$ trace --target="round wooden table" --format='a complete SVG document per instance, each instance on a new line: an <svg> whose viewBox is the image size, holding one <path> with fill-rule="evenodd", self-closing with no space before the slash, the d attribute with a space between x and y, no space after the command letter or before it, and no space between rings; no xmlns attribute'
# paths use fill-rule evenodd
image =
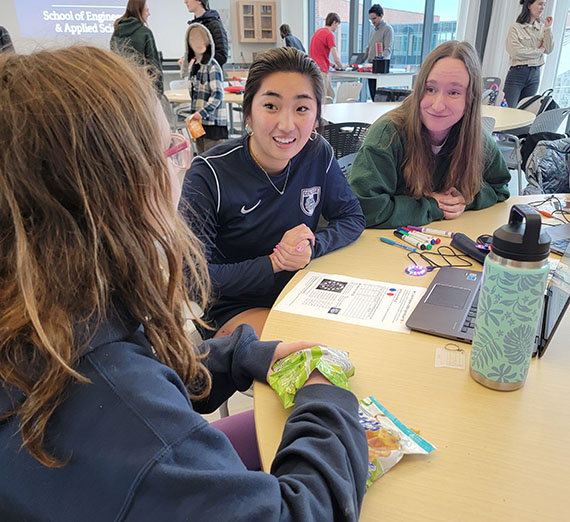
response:
<svg viewBox="0 0 570 522"><path fill-rule="evenodd" d="M373 123L381 116L399 106L401 102L376 102L374 103L349 103L327 104L322 106L322 117L331 123L356 122ZM531 125L535 118L534 114L528 111L487 105L482 105L482 116L489 116L495 119L494 131L504 131L523 127Z"/></svg>
<svg viewBox="0 0 570 522"><path fill-rule="evenodd" d="M349 383L358 398L372 395L403 422L420 433L438 449L429 455L407 455L390 471L371 486L364 499L360 521L436 521L440 522L568 520L568 471L570 467L570 353L566 340L570 332L570 318L566 317L544 357L532 360L526 384L523 388L510 392L493 391L478 384L469 376L468 361L470 345L458 343L467 353L467 364L464 370L434 367L435 351L447 343L445 339L416 332L405 334L313 318L271 310L261 339L310 340L348 351L357 371ZM403 272L410 263L405 250L379 242L379 236L391 237L391 231L367 230L354 244L312 261L307 270L426 287L434 276L412 277ZM269 471L288 414L271 388L261 383L254 383L255 422L263 468ZM490 233L506 222L513 203L535 200L536 196L512 197L486 210L467 212L457 220L434 222L432 228L463 232L473 239L483 233ZM305 275L306 270L298 273L284 290L282 296ZM482 266L473 260L474 269Z"/></svg>

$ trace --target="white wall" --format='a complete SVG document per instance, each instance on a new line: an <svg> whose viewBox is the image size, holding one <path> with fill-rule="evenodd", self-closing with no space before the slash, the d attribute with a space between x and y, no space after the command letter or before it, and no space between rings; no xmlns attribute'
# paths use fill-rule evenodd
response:
<svg viewBox="0 0 570 522"><path fill-rule="evenodd" d="M31 37L24 37L20 28L16 3L26 7L28 13L33 11L39 15L44 10L51 10L52 1L48 0L0 0L0 24L6 27L10 33L18 52L26 53L38 48L59 47L75 43L88 43L108 48L110 37L109 33L95 35L91 34L79 36L54 36L53 26L56 22L46 25L44 33L39 31ZM194 16L187 11L183 0L147 0L151 13L148 24L154 35L158 46L165 58L177 58L182 55L184 47L183 41L188 21ZM284 44L277 31L277 39L275 43L267 44L254 44L238 43L238 15L237 0L210 0L210 7L218 11L226 28L230 41L230 55L229 62L251 62L253 52L259 52L271 47L278 47ZM294 32L308 48L307 31L307 0L276 0L276 29L283 23L288 23ZM109 11L120 16L124 11L126 0L108 0L104 2L97 0L92 0L91 4L119 6L121 8ZM87 5L90 1L72 0L68 4Z"/></svg>

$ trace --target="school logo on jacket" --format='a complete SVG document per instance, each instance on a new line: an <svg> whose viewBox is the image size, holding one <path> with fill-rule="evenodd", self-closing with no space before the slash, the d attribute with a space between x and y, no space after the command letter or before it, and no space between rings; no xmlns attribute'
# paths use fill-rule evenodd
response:
<svg viewBox="0 0 570 522"><path fill-rule="evenodd" d="M319 185L314 187L301 189L300 206L302 211L308 216L312 216L316 208L320 201L321 188Z"/></svg>

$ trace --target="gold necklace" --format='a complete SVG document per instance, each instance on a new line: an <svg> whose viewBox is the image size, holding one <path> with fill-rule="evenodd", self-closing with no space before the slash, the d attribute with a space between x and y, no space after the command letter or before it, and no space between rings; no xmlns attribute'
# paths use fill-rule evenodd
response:
<svg viewBox="0 0 570 522"><path fill-rule="evenodd" d="M282 196L284 193L288 182L290 171L291 161L288 162L287 169L286 178L282 190L279 190L267 172L262 166L255 156L252 150L251 144L249 144L249 151L252 158L256 164L264 173L271 184L278 194Z"/></svg>

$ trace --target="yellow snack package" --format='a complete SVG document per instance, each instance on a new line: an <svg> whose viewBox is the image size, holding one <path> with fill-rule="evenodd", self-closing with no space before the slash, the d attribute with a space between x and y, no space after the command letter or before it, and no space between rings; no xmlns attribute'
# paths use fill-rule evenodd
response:
<svg viewBox="0 0 570 522"><path fill-rule="evenodd" d="M399 462L404 454L428 454L437 449L417 433L406 426L386 409L371 395L359 401L359 421L366 432L369 454L369 466L366 487L368 488L374 481L382 476Z"/></svg>
<svg viewBox="0 0 570 522"><path fill-rule="evenodd" d="M195 141L199 137L204 135L205 131L201 122L196 119L188 119L186 123L191 136Z"/></svg>

